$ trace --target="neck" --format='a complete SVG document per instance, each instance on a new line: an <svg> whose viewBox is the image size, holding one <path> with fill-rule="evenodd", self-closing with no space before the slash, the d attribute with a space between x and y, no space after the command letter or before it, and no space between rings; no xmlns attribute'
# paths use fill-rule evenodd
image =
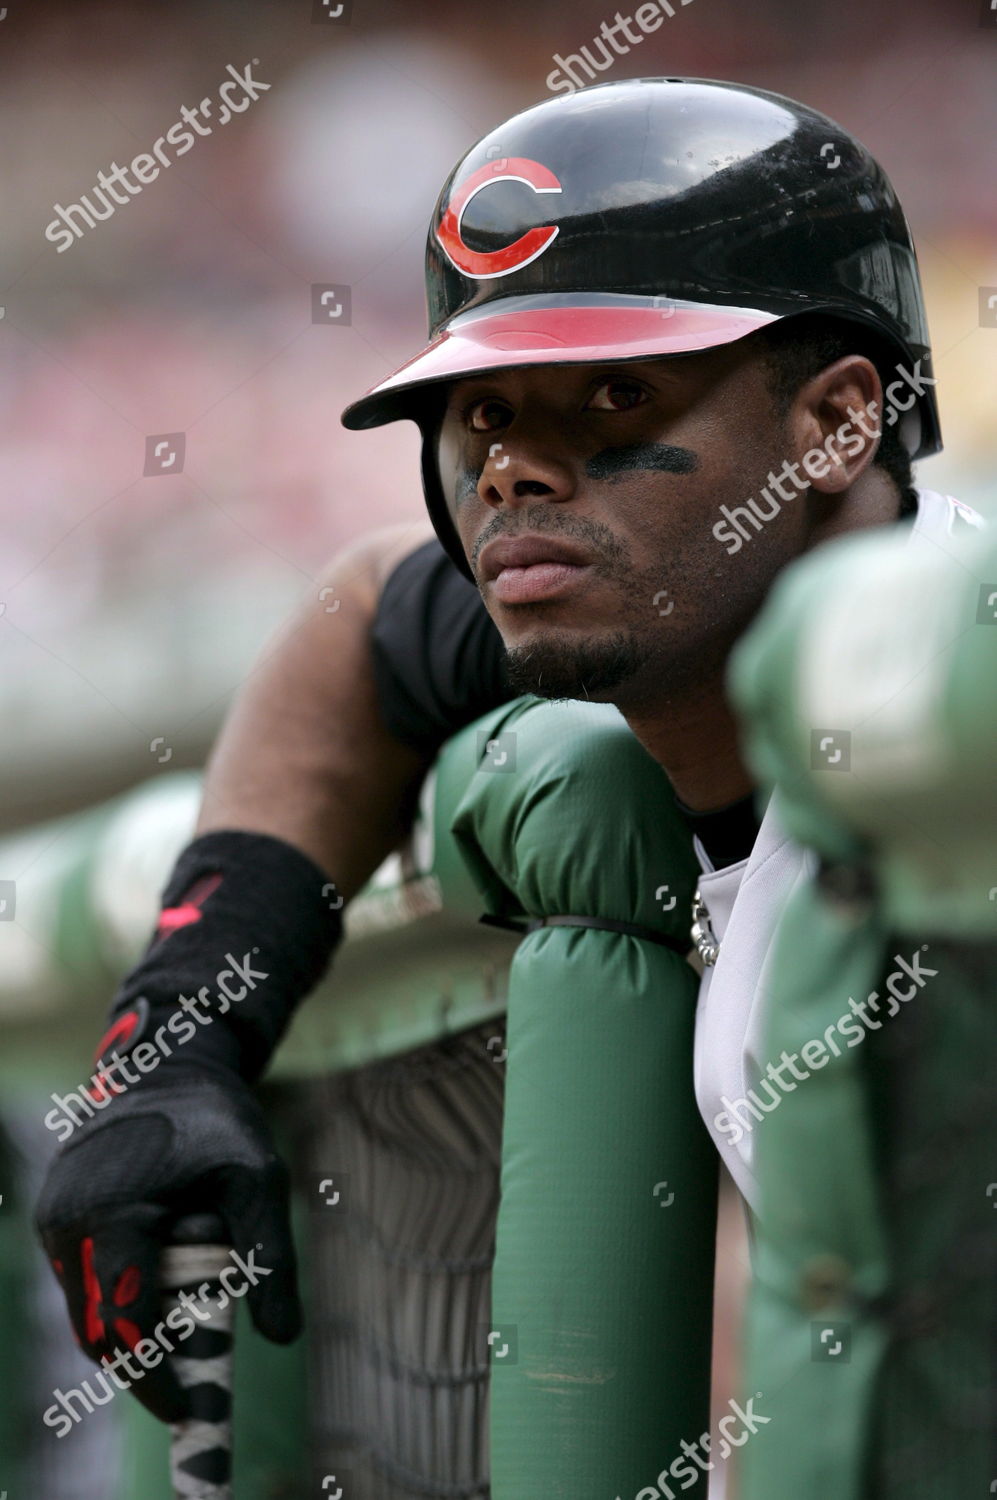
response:
<svg viewBox="0 0 997 1500"><path fill-rule="evenodd" d="M678 798L694 811L711 811L725 806L751 793L755 785L741 758L736 723L719 683L708 683L694 701L680 704L671 703L652 709L630 712L621 708L629 727L647 751L664 769Z"/></svg>

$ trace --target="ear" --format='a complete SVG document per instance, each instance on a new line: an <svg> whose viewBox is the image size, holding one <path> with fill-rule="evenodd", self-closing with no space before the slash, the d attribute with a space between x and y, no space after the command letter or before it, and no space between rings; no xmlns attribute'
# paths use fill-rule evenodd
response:
<svg viewBox="0 0 997 1500"><path fill-rule="evenodd" d="M882 384L876 368L868 358L857 354L843 356L801 387L786 418L795 456L815 490L832 496L849 488L873 461L880 442L883 402Z"/></svg>

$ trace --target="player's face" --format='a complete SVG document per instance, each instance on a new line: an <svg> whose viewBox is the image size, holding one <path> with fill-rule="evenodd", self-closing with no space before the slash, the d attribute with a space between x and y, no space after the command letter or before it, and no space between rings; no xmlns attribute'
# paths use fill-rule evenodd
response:
<svg viewBox="0 0 997 1500"><path fill-rule="evenodd" d="M694 354L635 363L504 370L460 380L449 387L439 438L440 471L448 505L486 605L505 642L515 687L550 697L588 697L632 707L700 689L720 671L731 645L749 622L779 567L806 546L805 500L799 498L734 557L714 535L722 504L743 505L788 458L758 349L743 343Z"/></svg>

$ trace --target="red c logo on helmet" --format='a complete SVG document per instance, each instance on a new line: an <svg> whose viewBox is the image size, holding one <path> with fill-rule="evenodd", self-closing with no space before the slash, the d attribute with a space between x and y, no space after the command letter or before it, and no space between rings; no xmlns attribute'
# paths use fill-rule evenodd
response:
<svg viewBox="0 0 997 1500"><path fill-rule="evenodd" d="M524 158L503 158L474 171L454 193L437 229L437 237L445 253L458 270L476 279L487 279L508 274L523 267L546 250L559 233L557 225L539 226L529 230L511 244L493 252L482 253L472 250L464 243L461 232L461 221L468 204L475 195L491 183L509 180L522 182L536 193L558 193L562 191L561 184L552 171L538 162Z"/></svg>

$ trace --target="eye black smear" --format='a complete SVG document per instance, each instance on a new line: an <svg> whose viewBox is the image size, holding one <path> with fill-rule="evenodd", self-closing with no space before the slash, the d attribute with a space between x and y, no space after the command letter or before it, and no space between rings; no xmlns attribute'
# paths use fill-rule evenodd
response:
<svg viewBox="0 0 997 1500"><path fill-rule="evenodd" d="M598 480L611 479L625 473L640 470L653 470L684 474L693 472L699 465L699 456L687 449L659 443L616 446L603 449L586 462L586 477Z"/></svg>
<svg viewBox="0 0 997 1500"><path fill-rule="evenodd" d="M475 492L483 470L483 466L476 467L466 467L460 470L456 478L455 493L455 504L459 504Z"/></svg>

